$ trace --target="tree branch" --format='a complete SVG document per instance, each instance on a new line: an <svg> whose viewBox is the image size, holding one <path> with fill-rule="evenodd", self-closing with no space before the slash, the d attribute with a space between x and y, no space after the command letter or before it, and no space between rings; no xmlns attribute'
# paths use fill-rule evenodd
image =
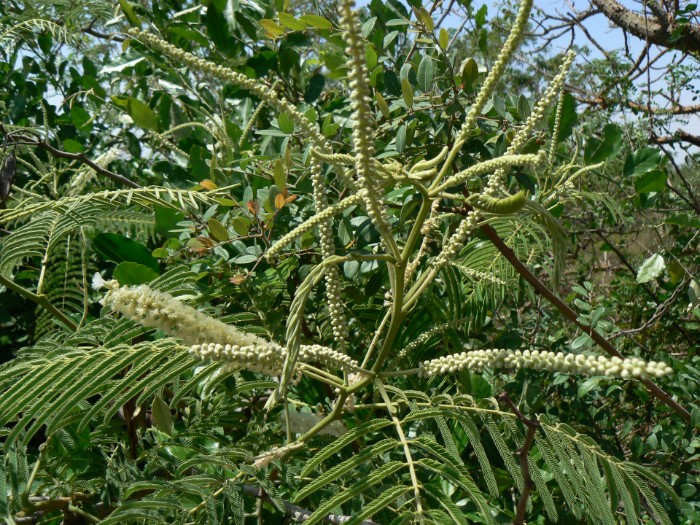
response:
<svg viewBox="0 0 700 525"><path fill-rule="evenodd" d="M678 130L671 136L652 136L652 142L656 144L665 144L681 142L686 142L700 147L700 136L691 134L683 130Z"/></svg>
<svg viewBox="0 0 700 525"><path fill-rule="evenodd" d="M611 21L620 28L645 41L663 47L675 49L686 52L696 53L700 52L700 29L695 26L689 25L684 33L678 39L673 33L675 27L667 23L659 23L656 16L652 19L631 11L615 0L590 0L594 5Z"/></svg>
<svg viewBox="0 0 700 525"><path fill-rule="evenodd" d="M571 322L587 334L602 348L610 355L625 359L624 355L619 352L614 345L596 330L582 324L578 319L577 313L573 310L533 274L518 258L514 251L506 245L492 226L485 224L480 227L480 229L521 276L540 294L556 308ZM687 422L690 422L690 413L665 391L648 378L638 378L640 382L645 385L652 395L667 405ZM471 207L465 203L466 212L471 211Z"/></svg>
<svg viewBox="0 0 700 525"><path fill-rule="evenodd" d="M25 137L12 138L16 140L9 142L12 145L24 145L35 146L46 151L51 155L58 158L64 158L81 162L89 167L99 174L107 177L119 183L132 188L141 188L141 185L119 174L115 173L100 166L82 153L72 153L60 150L41 140L32 140ZM3 126L0 123L0 132L4 133L7 135Z"/></svg>

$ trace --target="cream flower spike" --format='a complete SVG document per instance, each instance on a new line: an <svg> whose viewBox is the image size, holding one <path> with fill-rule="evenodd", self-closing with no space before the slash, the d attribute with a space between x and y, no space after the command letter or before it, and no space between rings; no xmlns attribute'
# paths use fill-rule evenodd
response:
<svg viewBox="0 0 700 525"><path fill-rule="evenodd" d="M232 326L212 318L185 304L169 294L156 291L145 285L120 287L115 281L102 282L101 284L110 289L100 303L112 310L118 312L144 326L154 327L180 339L186 344L193 345L202 341L213 340L238 346L269 345L268 341L254 335L245 333ZM101 279L93 278L93 284L100 283Z"/></svg>
<svg viewBox="0 0 700 525"><path fill-rule="evenodd" d="M638 378L659 377L673 373L672 368L663 362L645 361L636 357L624 359L611 357L575 354L549 351L489 349L466 352L423 362L419 366L419 376L426 377L455 373L465 370L481 373L486 368L522 369L522 368L587 375L599 375L626 378Z"/></svg>

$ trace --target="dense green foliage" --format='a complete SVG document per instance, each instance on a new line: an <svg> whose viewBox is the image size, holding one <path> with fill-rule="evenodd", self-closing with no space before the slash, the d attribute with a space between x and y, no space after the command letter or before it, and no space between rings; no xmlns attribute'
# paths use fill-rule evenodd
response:
<svg viewBox="0 0 700 525"><path fill-rule="evenodd" d="M407 523L696 523L700 521L698 365L700 286L697 276L699 215L688 187L700 184L693 158L667 157L607 113L583 113L565 86L567 75L593 82L591 68L571 65L572 55L539 57L544 79L511 61L530 11L527 0L492 23L487 9L457 2L471 22L463 32L444 29L434 7L375 0L355 15L346 1L326 5L240 0L142 2L86 0L0 4L0 130L4 143L0 153L0 433L4 442L0 467L0 515L9 523L274 523L288 522Z"/></svg>

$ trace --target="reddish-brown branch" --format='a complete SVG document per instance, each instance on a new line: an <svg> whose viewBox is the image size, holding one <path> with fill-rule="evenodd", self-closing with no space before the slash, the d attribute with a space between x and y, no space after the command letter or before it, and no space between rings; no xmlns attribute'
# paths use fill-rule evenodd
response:
<svg viewBox="0 0 700 525"><path fill-rule="evenodd" d="M529 453L532 447L537 429L541 426L538 420L526 418L505 392L500 394L499 399L505 403L516 416L527 428L527 433L523 445L516 453L519 460L524 482L523 488L516 509L516 513L513 521L513 525L524 525L527 502L532 491L535 487L531 475L529 463Z"/></svg>
<svg viewBox="0 0 700 525"><path fill-rule="evenodd" d="M602 348L610 355L624 359L624 357L611 342L594 329L584 325L579 321L577 313L564 302L525 266L519 259L515 253L500 237L494 228L488 224L484 224L479 228L513 267L534 289L546 299L572 323L587 334ZM639 381L658 399L667 405L687 422L690 422L690 413L665 391L648 378L640 378ZM470 211L471 207L465 204L465 210Z"/></svg>

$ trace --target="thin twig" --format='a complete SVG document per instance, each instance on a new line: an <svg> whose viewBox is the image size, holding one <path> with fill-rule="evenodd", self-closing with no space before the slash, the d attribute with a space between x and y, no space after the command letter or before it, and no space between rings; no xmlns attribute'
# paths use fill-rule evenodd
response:
<svg viewBox="0 0 700 525"><path fill-rule="evenodd" d="M500 394L499 399L504 402L517 417L527 428L527 433L522 447L515 453L519 460L524 482L523 488L516 509L516 514L513 521L513 525L524 525L527 503L530 494L535 487L532 478L528 459L529 457L529 452L533 445L536 432L540 425L539 421L525 417L505 392Z"/></svg>
<svg viewBox="0 0 700 525"><path fill-rule="evenodd" d="M97 173L105 176L119 183L132 188L141 188L141 185L119 174L115 173L100 166L82 153L71 153L57 149L43 141L37 140L29 140L23 139L11 143L14 145L24 145L35 146L46 151L54 157L70 159L80 162L90 167ZM5 131L1 127L0 131Z"/></svg>
<svg viewBox="0 0 700 525"><path fill-rule="evenodd" d="M38 295L28 290L0 274L0 284L30 300L46 309L49 313L61 321L69 328L74 331L77 329L77 325L69 318L52 304L51 304L46 295Z"/></svg>

